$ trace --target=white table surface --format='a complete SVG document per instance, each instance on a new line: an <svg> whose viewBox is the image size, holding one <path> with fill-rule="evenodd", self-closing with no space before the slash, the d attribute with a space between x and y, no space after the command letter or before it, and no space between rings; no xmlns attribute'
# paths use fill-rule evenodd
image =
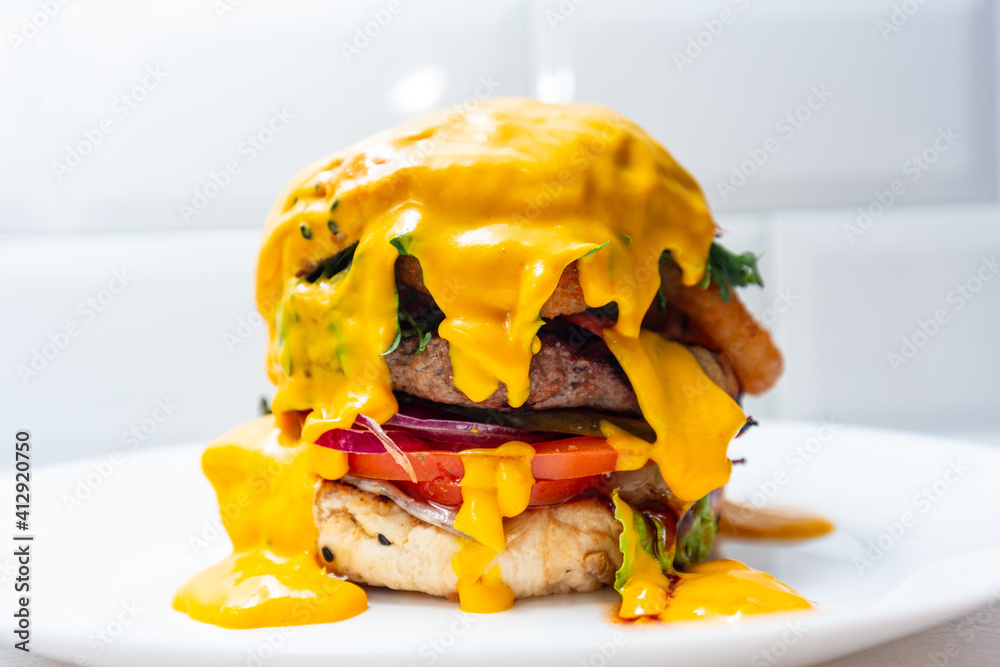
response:
<svg viewBox="0 0 1000 667"><path fill-rule="evenodd" d="M903 667L978 667L1000 665L1000 598L993 603L965 617L920 633L830 662L825 663L820 667L881 667L887 665ZM0 651L0 666L14 665L28 667L71 667L72 664L35 656L28 656L5 645ZM967 440L1000 446L1000 432L950 434Z"/></svg>
<svg viewBox="0 0 1000 667"><path fill-rule="evenodd" d="M824 664L821 667L880 667L888 665L903 667L980 667L1000 664L1000 607L994 607L993 612L986 608L967 617L942 626ZM68 667L72 664L32 655L28 656L5 645L0 651L0 665L24 667Z"/></svg>

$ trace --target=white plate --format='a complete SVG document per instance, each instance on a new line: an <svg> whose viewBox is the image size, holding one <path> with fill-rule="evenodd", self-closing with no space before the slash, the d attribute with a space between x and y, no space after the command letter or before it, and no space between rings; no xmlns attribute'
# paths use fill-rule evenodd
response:
<svg viewBox="0 0 1000 667"><path fill-rule="evenodd" d="M827 608L822 612L754 617L735 624L696 622L637 629L609 622L616 595L613 591L521 602L506 614L466 615L446 601L421 595L371 589L368 612L339 624L234 632L192 621L170 607L172 592L185 578L228 554L228 539L214 528L219 516L213 492L199 470L200 446L184 446L127 454L118 465L90 461L35 471L33 646L40 653L80 665L389 665L542 664L581 665L706 664L799 665L830 659L921 630L971 610L1000 595L1000 539L995 508L1000 507L1000 452L973 445L893 432L834 426L770 422L733 444L732 456L747 455L747 464L735 468L729 496L815 510L837 522L838 531L822 539L803 542L750 542L724 539L718 552L769 572ZM66 495L88 487L92 495L70 513L65 506Z"/></svg>

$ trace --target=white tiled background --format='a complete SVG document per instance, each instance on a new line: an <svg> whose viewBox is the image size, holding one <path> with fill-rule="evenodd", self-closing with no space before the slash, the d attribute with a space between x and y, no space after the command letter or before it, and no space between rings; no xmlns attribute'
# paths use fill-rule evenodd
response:
<svg viewBox="0 0 1000 667"><path fill-rule="evenodd" d="M301 165L415 113L460 102L479 93L600 102L615 107L650 129L702 182L733 249L762 251L767 289L747 292L748 303L772 326L787 357L787 374L775 392L749 405L757 417L821 418L1000 440L1000 276L983 261L1000 255L1000 61L997 51L1000 11L997 0L721 0L662 3L603 0L400 0L394 15L386 2L266 0L0 0L0 360L0 432L31 428L41 463L109 452L162 401L175 406L143 446L208 438L255 414L259 397L269 391L262 367L265 333L253 320L253 273L258 230L275 195ZM906 364L894 369L888 360L941 309L948 318ZM188 221L180 211L232 160L241 171ZM901 195L859 235L850 233L862 207L878 211L878 196L899 180ZM770 139L777 150L733 191L719 187ZM74 324L77 332L35 376L23 376L34 355ZM102 125L111 128L68 174L53 167ZM124 269L129 284L91 317L87 305ZM375 35L347 58L345 50L366 27ZM280 131L266 137L275 112L292 117ZM270 143L251 151L247 138L260 133ZM934 163L914 171L913 156L925 153ZM958 285L978 289L970 298L954 296Z"/></svg>

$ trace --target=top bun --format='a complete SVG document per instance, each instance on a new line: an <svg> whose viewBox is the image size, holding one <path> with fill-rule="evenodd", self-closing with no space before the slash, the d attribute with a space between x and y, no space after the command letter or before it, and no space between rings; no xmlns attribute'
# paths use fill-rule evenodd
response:
<svg viewBox="0 0 1000 667"><path fill-rule="evenodd" d="M670 248L689 285L699 280L715 229L698 184L659 143L637 125L603 106L588 104L549 104L522 98L498 98L433 112L376 134L352 146L317 161L302 170L283 191L269 213L265 227L258 274L258 300L263 315L271 316L285 280L358 241L388 217L405 218L410 211L420 216L422 224L436 225L443 217L461 216L467 223L487 225L502 221L537 228L559 225L578 226L580 240L615 246L625 242L611 234L588 234L596 221L637 241L659 241L647 251L657 253ZM310 240L303 235L301 225L307 225ZM650 234L652 227L670 233Z"/></svg>

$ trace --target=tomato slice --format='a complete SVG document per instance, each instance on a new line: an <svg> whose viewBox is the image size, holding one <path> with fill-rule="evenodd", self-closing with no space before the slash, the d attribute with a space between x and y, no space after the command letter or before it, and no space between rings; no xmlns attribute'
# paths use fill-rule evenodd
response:
<svg viewBox="0 0 1000 667"><path fill-rule="evenodd" d="M559 504L600 486L602 479L600 475L566 479L536 481L532 488L529 506L545 506ZM460 481L439 480L424 482L395 481L395 484L412 497L446 506L457 507L463 503Z"/></svg>
<svg viewBox="0 0 1000 667"><path fill-rule="evenodd" d="M532 473L536 480L555 480L586 477L615 471L618 454L607 442L605 438L584 436L532 445L536 452L532 465Z"/></svg>
<svg viewBox="0 0 1000 667"><path fill-rule="evenodd" d="M585 436L532 445L536 452L532 466L532 473L536 480L558 480L582 478L614 471L618 453L602 438ZM464 468L458 452L439 450L406 453L414 469L418 482L452 481L457 482L464 474ZM350 474L362 477L392 481L410 481L408 475L387 452L375 453L350 453L348 457Z"/></svg>

